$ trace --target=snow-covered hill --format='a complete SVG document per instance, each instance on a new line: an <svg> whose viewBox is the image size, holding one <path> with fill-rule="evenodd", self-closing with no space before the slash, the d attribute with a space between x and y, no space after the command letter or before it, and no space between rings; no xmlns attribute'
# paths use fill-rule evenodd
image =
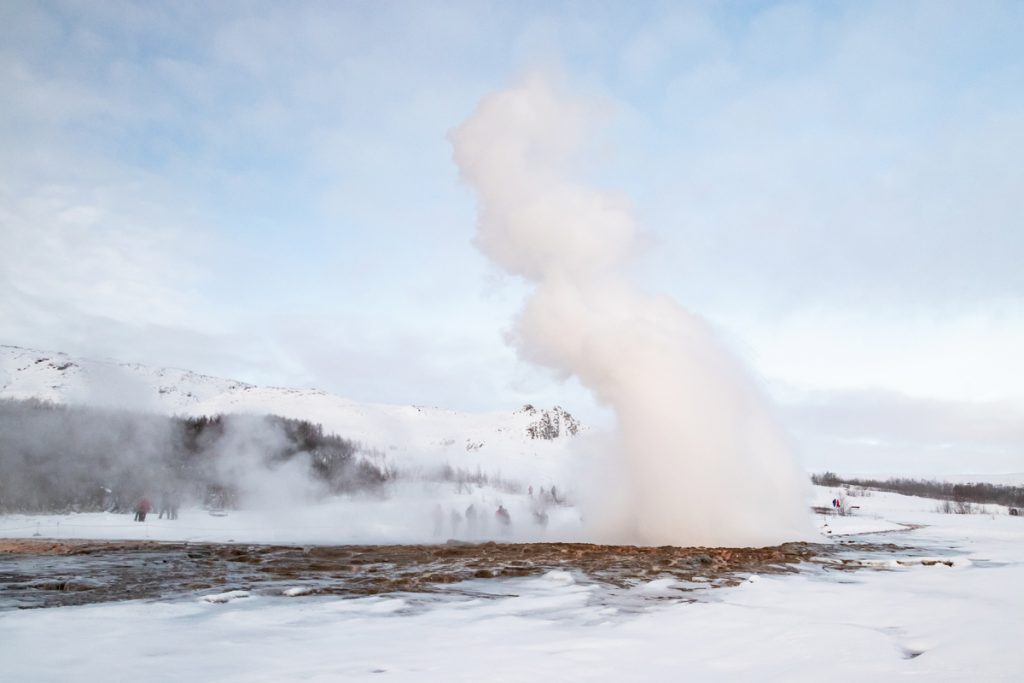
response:
<svg viewBox="0 0 1024 683"><path fill-rule="evenodd" d="M63 354L0 345L0 398L34 398L63 403L122 408L186 416L238 413L272 414L321 423L326 430L360 442L367 449L401 467L442 463L517 477L554 477L561 468L561 460L581 425L563 408L540 409L529 406L504 412L472 413L428 407L361 403L321 391L258 386L177 369L152 367L131 363L73 357Z"/></svg>

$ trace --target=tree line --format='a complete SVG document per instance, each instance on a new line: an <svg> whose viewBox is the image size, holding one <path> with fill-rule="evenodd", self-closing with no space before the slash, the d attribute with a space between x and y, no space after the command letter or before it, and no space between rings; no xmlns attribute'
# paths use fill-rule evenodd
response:
<svg viewBox="0 0 1024 683"><path fill-rule="evenodd" d="M933 480L909 478L891 478L885 480L843 477L831 472L825 472L811 475L812 482L820 486L834 487L849 485L908 495L951 501L957 503L996 504L1016 508L1024 507L1024 487L1003 485L982 482L956 483Z"/></svg>

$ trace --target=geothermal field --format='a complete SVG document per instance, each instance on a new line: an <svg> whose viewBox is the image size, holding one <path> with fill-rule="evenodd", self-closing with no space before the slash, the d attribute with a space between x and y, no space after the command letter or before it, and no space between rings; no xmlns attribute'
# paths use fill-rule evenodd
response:
<svg viewBox="0 0 1024 683"><path fill-rule="evenodd" d="M317 392L269 389L188 373L5 347L2 354L6 393L0 414L4 437L3 500L24 500L24 484L12 467L24 457L52 456L47 469L32 471L37 495L52 495L51 512L9 511L0 516L0 640L12 680L63 681L71 670L84 680L104 679L112 672L155 680L355 680L379 678L451 680L550 678L570 680L690 677L715 680L815 679L831 668L871 677L926 676L943 680L1012 679L1002 674L1018 665L1024 525L1007 504L957 503L941 496L966 480L953 477L928 498L835 481L801 487L796 533L760 543L607 543L587 520L608 479L577 476L594 435L567 412L539 409L475 415L428 409L358 404ZM382 451L362 444L351 455L389 471L385 479L334 493L303 453L286 460L268 449L289 439L287 424L255 417L272 404L285 414L311 414L368 444L376 433L391 435ZM179 469L172 422L120 409L62 408L60 402L94 377L115 374L167 414L215 414L230 408L244 417L199 451L211 466L190 475ZM110 434L127 449L146 452L150 474L103 486L125 463L146 470L138 460L111 460L107 469L75 466L117 448ZM1020 494L1024 475L992 476L980 488ZM145 522L135 521L134 505L141 494L155 499ZM223 498L201 496L216 483L237 492L226 506ZM711 527L718 515L748 514L740 507L707 510ZM172 519L163 507L172 487L180 504ZM77 446L73 462L61 455L70 437ZM104 494L89 510L87 493L98 489ZM13 397L41 392L46 404Z"/></svg>
<svg viewBox="0 0 1024 683"><path fill-rule="evenodd" d="M202 510L183 510L178 520L133 525L128 514L8 515L0 523L0 626L7 670L14 680L60 681L70 669L86 679L100 679L112 672L158 680L358 680L375 678L469 680L492 676L513 680L537 676L569 680L688 677L704 680L817 679L825 669L872 677L930 677L942 680L1013 680L1003 673L1019 665L1021 583L1024 579L1024 525L994 505L972 516L937 513L938 501L873 491L854 498L861 507L854 516L806 514L817 527L814 540L758 549L609 546L575 543L448 542L416 545L280 544L260 535L265 519L242 511L217 518ZM307 514L353 520L355 511L340 504ZM828 503L841 489L814 488L814 501Z"/></svg>
<svg viewBox="0 0 1024 683"><path fill-rule="evenodd" d="M0 590L0 682L137 681L1016 681L1024 679L1024 145L1024 4L1017 2L489 2L322 1L189 3L59 0L0 3Z"/></svg>

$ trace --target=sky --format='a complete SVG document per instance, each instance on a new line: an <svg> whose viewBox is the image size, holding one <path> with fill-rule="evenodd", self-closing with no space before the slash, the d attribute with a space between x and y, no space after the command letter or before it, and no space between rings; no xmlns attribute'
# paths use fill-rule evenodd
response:
<svg viewBox="0 0 1024 683"><path fill-rule="evenodd" d="M1024 4L1017 2L702 3L500 2L93 3L0 1L0 343L188 369L258 383L323 389L363 401L435 405L467 410L503 410L525 403L560 404L596 423L609 416L580 385L518 360L506 337L529 286L497 271L472 245L476 218L473 194L459 178L448 137L486 95L532 73L546 73L570 94L599 104L601 121L579 170L580 180L623 195L644 231L644 248L631 265L636 282L706 318L761 382L810 466L850 472L1024 472L1024 46Z"/></svg>

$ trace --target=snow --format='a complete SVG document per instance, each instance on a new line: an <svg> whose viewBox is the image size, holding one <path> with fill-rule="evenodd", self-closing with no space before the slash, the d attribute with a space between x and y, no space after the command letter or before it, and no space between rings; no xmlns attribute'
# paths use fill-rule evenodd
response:
<svg viewBox="0 0 1024 683"><path fill-rule="evenodd" d="M1024 521L999 506L983 506L984 515L939 514L938 501L878 492L846 497L852 516L813 515L823 542L870 541L898 546L889 552L844 551L843 558L862 568L852 572L824 562L792 575L752 575L734 588L715 588L707 578L689 583L654 577L624 591L607 591L578 573L560 570L529 578L474 580L439 594L406 593L345 599L310 594L309 586L282 586L274 596L238 590L157 600L0 612L0 652L4 680L291 681L390 680L814 680L1017 680L1024 665ZM140 408L170 414L271 413L319 422L407 471L444 463L541 485L562 484L573 466L573 439L535 440L525 430L539 415L522 412L474 414L423 407L366 405L317 391L259 387L178 370L90 360L0 346L0 396ZM395 482L382 497L348 496L306 505L233 511L218 517L198 509L182 509L179 519L132 522L130 514L0 515L0 537L321 544L442 542L453 536L469 540L573 540L582 528L577 508L552 506L547 528L531 523L532 498L487 486L468 489L411 479ZM451 511L463 511L472 502L492 523L474 534L450 526ZM501 503L514 519L510 536L501 536L491 515ZM825 506L841 491L815 486L813 505ZM440 503L445 522L437 529L434 511Z"/></svg>
<svg viewBox="0 0 1024 683"><path fill-rule="evenodd" d="M627 595L613 595L571 571L552 571L538 577L470 582L478 591L437 595L399 594L349 599L300 595L300 590L284 589L284 595L242 597L243 590L197 599L118 603L0 613L0 640L6 680L58 681L142 678L151 681L203 680L232 681L425 680L467 681L586 680L890 680L894 679L1018 681L1024 658L1020 645L1024 636L1024 521L995 508L982 515L947 515L936 512L936 501L882 493L857 499L861 507L853 517L831 517L830 524L862 519L866 526L896 528L865 537L907 548L864 558L867 568L852 572L811 567L795 575L754 575L736 587L693 591L694 603L667 600L677 589L669 579L641 583ZM827 502L835 492L818 487L815 498Z"/></svg>
<svg viewBox="0 0 1024 683"><path fill-rule="evenodd" d="M217 594L202 596L201 600L210 603L221 604L229 602L233 600L248 598L250 597L250 593L243 590L235 590Z"/></svg>
<svg viewBox="0 0 1024 683"><path fill-rule="evenodd" d="M49 537L267 543L389 543L434 542L450 538L519 540L578 539L581 518L577 509L558 506L545 508L549 521L544 528L532 522L541 489L566 491L587 455L568 426L573 418L559 408L472 413L419 406L364 404L320 391L257 386L180 370L84 358L0 345L0 398L22 399L33 398L65 403L149 411L171 415L272 414L323 424L325 430L359 443L360 456L399 473L399 478L377 497L340 497L313 503L234 512L219 520L200 510L182 510L180 519L173 522L151 518L139 526L123 515L92 513L30 517L13 515L0 519L0 537L22 534L26 529ZM268 485L273 495L253 495L268 506L276 496L296 497L303 493L284 486L280 469L254 481ZM482 473L492 484L455 489L455 483L433 482L444 465L471 478ZM463 514L471 503L491 528L453 528L452 517ZM513 530L503 536L491 518L498 505L504 505L512 516ZM556 438L532 438L528 430L544 420L560 425ZM435 529L434 509L440 502L445 520L440 531ZM509 481L524 491L510 494ZM531 485L538 498L526 494Z"/></svg>
<svg viewBox="0 0 1024 683"><path fill-rule="evenodd" d="M196 416L222 414L271 414L323 424L325 430L362 444L364 451L406 472L447 463L474 472L481 466L486 473L521 479L540 476L534 486L549 486L562 480L573 438L565 426L567 418L559 408L472 413L431 407L361 403L318 390L264 387L198 374L187 370L150 367L131 363L79 358L57 353L0 345L0 398L48 400L52 402L147 411L169 415ZM559 436L553 439L531 439L526 430L545 416L561 425Z"/></svg>

